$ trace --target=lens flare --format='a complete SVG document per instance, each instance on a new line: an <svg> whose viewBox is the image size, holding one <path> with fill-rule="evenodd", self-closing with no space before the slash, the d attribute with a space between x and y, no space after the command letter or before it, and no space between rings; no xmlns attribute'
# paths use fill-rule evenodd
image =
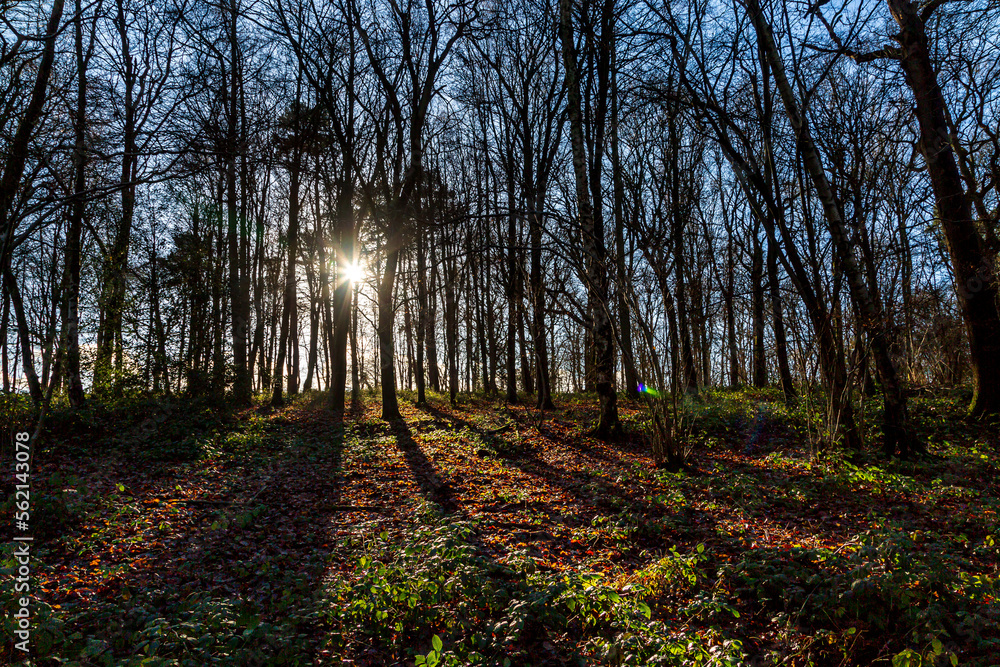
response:
<svg viewBox="0 0 1000 667"><path fill-rule="evenodd" d="M640 383L637 388L639 393L645 393L654 398L660 395L658 391L644 384Z"/></svg>
<svg viewBox="0 0 1000 667"><path fill-rule="evenodd" d="M366 274L365 267L359 262L353 263L346 266L344 276L348 280L353 284L357 284L364 281Z"/></svg>

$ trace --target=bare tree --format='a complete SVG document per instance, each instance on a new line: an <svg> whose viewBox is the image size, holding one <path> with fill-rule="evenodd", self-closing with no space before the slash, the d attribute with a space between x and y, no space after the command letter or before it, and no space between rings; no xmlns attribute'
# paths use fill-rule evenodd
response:
<svg viewBox="0 0 1000 667"><path fill-rule="evenodd" d="M931 54L933 46L928 25L933 15L948 4L950 0L930 0L922 4L907 0L887 0L888 11L899 30L892 38L894 42L872 51L858 52L850 43L859 30L860 16L851 26L852 39L843 40L822 13L821 2L812 10L827 28L834 44L834 52L848 55L859 64L887 58L898 61L915 101L914 113L919 127L918 147L924 158L936 203L937 212L947 245L957 292L969 339L973 373L974 393L970 409L973 416L1000 414L1000 385L992 380L1000 371L1000 287L995 268L996 247L989 249L980 226L988 234L997 221L978 200L972 170L967 167L964 177L957 156L968 155L969 151L960 141L949 106L938 80L938 67Z"/></svg>
<svg viewBox="0 0 1000 667"><path fill-rule="evenodd" d="M407 240L409 207L423 168L424 132L429 109L438 89L438 78L455 45L472 27L478 14L475 4L460 2L439 4L433 0L425 0L422 6L411 0L401 4L395 0L390 0L384 10L370 4L363 14L356 3L352 5L359 37L375 76L380 83L387 108L401 144L405 144L407 165L403 172L395 176L388 189L385 241L385 263L378 289L378 332L382 390L382 418L388 420L400 419L395 379L394 316L394 288L400 253ZM365 27L371 19L383 20L385 27L377 32ZM399 58L389 55L385 39L399 48Z"/></svg>
<svg viewBox="0 0 1000 667"><path fill-rule="evenodd" d="M567 108L577 204L586 261L586 275L591 317L590 328L593 337L597 391L600 401L600 417L593 433L604 438L618 437L622 430L618 415L614 376L614 344L611 320L606 242L602 216L595 214L593 194L601 192L600 177L601 153L603 149L603 125L609 87L610 54L607 43L603 41L598 53L598 127L594 129L596 135L589 165L584 140L584 124L580 75L574 27L572 0L560 0L560 32L567 92ZM601 39L606 40L613 29L614 5L612 0L606 0L601 6Z"/></svg>

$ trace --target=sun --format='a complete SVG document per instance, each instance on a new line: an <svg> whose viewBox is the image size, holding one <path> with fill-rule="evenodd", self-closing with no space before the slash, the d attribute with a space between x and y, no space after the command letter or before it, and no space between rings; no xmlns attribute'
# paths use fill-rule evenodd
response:
<svg viewBox="0 0 1000 667"><path fill-rule="evenodd" d="M366 274L365 267L359 262L355 262L346 266L344 274L347 280L348 280L353 284L357 284L364 281Z"/></svg>

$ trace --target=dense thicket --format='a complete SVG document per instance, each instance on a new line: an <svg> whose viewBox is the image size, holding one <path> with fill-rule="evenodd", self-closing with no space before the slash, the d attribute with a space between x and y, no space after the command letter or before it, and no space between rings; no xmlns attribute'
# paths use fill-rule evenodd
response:
<svg viewBox="0 0 1000 667"><path fill-rule="evenodd" d="M383 418L399 417L397 391L476 392L552 408L560 391L596 391L601 409L595 433L612 438L621 431L616 400L645 388L658 457L676 465L681 451L673 443L678 399L710 386L780 385L787 402L820 386L827 398L829 431L851 448L862 445L855 405L861 394L879 393L884 404L883 445L888 454L921 449L908 422L907 392L925 385L971 385L974 415L1000 413L1000 312L997 277L1000 147L997 121L1000 8L993 0L782 3L692 0L167 0L5 3L0 56L0 243L2 390L28 393L38 407L64 391L72 405L135 390L223 397L245 405L261 392L275 405L301 390L324 389L334 413L366 387L381 391Z"/></svg>

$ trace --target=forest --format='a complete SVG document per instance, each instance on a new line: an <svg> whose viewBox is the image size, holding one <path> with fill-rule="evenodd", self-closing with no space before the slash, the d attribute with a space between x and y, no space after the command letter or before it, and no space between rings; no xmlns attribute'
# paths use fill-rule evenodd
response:
<svg viewBox="0 0 1000 667"><path fill-rule="evenodd" d="M0 514L4 665L152 665L1000 665L1000 84L1000 0L0 0Z"/></svg>

